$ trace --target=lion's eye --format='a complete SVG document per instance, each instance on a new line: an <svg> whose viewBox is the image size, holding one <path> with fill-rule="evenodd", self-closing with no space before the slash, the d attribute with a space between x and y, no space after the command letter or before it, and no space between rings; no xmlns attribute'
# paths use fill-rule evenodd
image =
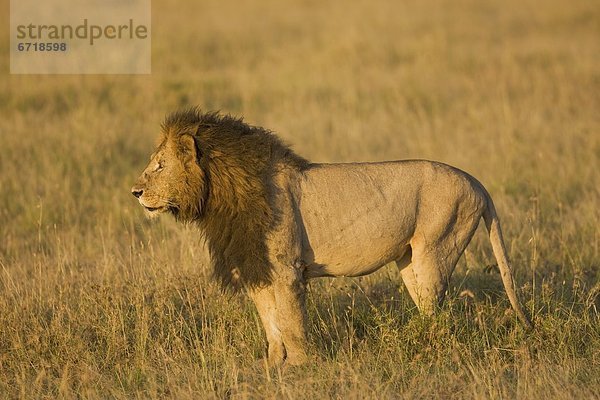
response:
<svg viewBox="0 0 600 400"><path fill-rule="evenodd" d="M164 166L161 162L157 162L157 163L154 168L154 172L158 172L162 170L164 167Z"/></svg>

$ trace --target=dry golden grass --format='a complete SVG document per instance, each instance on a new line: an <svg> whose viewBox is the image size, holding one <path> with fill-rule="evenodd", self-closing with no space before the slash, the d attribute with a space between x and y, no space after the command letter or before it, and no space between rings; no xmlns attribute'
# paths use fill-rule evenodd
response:
<svg viewBox="0 0 600 400"><path fill-rule="evenodd" d="M0 398L262 398L598 398L600 386L600 9L595 1L413 1L380 3L306 0L292 5L279 1L186 2L153 1L153 74L140 76L1 76L0 90ZM488 187L498 205L512 262L538 327L528 336L514 320L496 274L484 272L493 259L486 237L480 231L460 262L444 309L433 319L420 318L403 289L397 271L389 267L368 278L314 281L310 287L309 306L312 351L323 354L317 363L279 376L253 368L253 361L264 352L264 338L254 307L243 297L223 296L209 279L208 261L196 230L170 221L148 222L128 190L149 156L162 117L169 111L189 103L245 116L247 121L274 129L301 154L315 161L335 161L428 158L451 163L474 174ZM0 68L8 70L8 39L0 41Z"/></svg>

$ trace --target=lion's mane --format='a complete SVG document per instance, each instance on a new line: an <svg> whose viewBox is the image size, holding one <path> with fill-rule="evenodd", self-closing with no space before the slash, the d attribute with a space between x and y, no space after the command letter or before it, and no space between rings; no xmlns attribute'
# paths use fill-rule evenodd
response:
<svg viewBox="0 0 600 400"><path fill-rule="evenodd" d="M239 289L243 287L253 287L269 284L272 278L272 270L266 243L266 237L278 222L278 212L274 204L274 197L278 189L273 181L274 175L282 168L292 168L302 171L309 163L297 155L268 130L246 124L243 120L215 112L203 113L197 107L169 114L163 124L163 133L170 135L191 134L194 138L197 159L202 176L192 176L188 178L195 181L204 180L204 189L190 195L198 198L183 200L196 203L198 207L186 207L174 213L179 220L198 222L203 231L214 266L214 275L225 288Z"/></svg>

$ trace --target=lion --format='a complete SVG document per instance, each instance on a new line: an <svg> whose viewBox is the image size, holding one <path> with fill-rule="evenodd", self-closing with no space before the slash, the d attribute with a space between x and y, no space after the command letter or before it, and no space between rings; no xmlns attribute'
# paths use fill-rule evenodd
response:
<svg viewBox="0 0 600 400"><path fill-rule="evenodd" d="M263 128L248 125L240 119L214 112L203 113L197 107L169 114L162 124L159 144L148 165L131 190L150 217L170 213L179 221L196 223L205 237L213 265L213 274L224 288L246 291L254 302L264 328L268 344L266 360L270 366L297 365L307 362L306 310L304 300L307 279L321 277L356 277L371 273L394 260L410 296L422 314L432 314L442 304L452 272L483 217L507 296L519 320L529 329L533 327L517 296L514 280L508 261L499 221L492 199L482 184L466 172L442 163L423 160L327 164L311 163L296 154L273 133Z"/></svg>

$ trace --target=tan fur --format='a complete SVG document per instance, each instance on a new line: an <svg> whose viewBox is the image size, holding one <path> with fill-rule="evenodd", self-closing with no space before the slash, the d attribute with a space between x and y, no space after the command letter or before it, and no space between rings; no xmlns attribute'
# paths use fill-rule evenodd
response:
<svg viewBox="0 0 600 400"><path fill-rule="evenodd" d="M531 324L518 300L504 246L498 218L490 196L478 181L463 171L440 163L422 160L348 164L310 164L294 154L271 133L263 129L249 126L238 120L192 109L169 116L163 125L162 140L150 163L132 190L151 214L169 210L179 219L197 222L206 236L215 266L215 274L223 284L246 289L256 305L268 339L268 360L270 365L300 364L306 361L306 319L304 303L305 283L308 278L327 276L359 276L373 272L391 261L396 261L409 293L421 312L431 314L443 300L450 277L459 258L472 237L480 219L484 217L508 297L520 320L529 328Z"/></svg>

